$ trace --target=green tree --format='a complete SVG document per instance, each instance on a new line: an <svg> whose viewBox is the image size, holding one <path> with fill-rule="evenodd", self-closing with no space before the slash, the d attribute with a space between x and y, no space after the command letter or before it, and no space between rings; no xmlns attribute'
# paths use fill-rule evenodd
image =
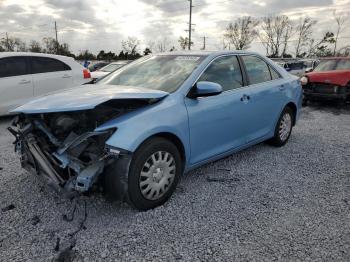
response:
<svg viewBox="0 0 350 262"><path fill-rule="evenodd" d="M153 52L149 49L151 48L146 47L148 48L145 48L144 52L143 50L143 53L145 56Z"/></svg>
<svg viewBox="0 0 350 262"><path fill-rule="evenodd" d="M79 60L96 60L96 59L95 55L90 52L88 51L90 50L85 50L81 52L80 52L78 56L76 58Z"/></svg>

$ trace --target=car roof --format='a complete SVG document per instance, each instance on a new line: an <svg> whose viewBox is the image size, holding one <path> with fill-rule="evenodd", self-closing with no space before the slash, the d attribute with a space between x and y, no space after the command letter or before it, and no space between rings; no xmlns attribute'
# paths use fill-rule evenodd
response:
<svg viewBox="0 0 350 262"><path fill-rule="evenodd" d="M0 52L0 58L16 56L31 56L48 57L60 59L74 59L71 57L66 56L51 54L43 53L25 52Z"/></svg>
<svg viewBox="0 0 350 262"><path fill-rule="evenodd" d="M259 55L260 57L260 54L255 52L238 50L221 51L209 50L202 50L192 51L188 50L190 51L176 51L161 53L155 53L155 55L172 55L176 56L187 55L208 56L216 56L232 54L244 54Z"/></svg>

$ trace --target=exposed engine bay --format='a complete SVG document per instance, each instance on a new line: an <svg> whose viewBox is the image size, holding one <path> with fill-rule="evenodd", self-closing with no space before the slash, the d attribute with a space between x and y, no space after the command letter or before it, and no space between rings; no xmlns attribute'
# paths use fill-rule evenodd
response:
<svg viewBox="0 0 350 262"><path fill-rule="evenodd" d="M43 113L37 114L23 114L16 116L12 123L13 127L8 128L11 133L16 137L15 146L15 151L20 154L22 167L31 172L41 176L46 179L48 184L54 187L57 191L65 193L76 192L86 192L92 189L95 183L108 165L117 160L120 152L106 147L105 142L118 130L114 129L110 129L103 131L93 131L102 124L103 124L124 114L153 103L154 101L147 99L126 99L122 100L111 100L100 105L93 109L87 110L68 112Z"/></svg>

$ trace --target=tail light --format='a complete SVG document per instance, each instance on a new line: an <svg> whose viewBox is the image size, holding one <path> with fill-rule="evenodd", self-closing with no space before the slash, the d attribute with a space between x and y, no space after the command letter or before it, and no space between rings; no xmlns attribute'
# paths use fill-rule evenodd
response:
<svg viewBox="0 0 350 262"><path fill-rule="evenodd" d="M88 79L91 78L91 74L89 70L88 69L84 69L83 71L83 75L84 79Z"/></svg>

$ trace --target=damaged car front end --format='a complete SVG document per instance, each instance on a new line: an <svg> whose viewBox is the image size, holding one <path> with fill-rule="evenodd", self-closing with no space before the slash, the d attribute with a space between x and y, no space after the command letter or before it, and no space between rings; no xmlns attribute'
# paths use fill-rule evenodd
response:
<svg viewBox="0 0 350 262"><path fill-rule="evenodd" d="M106 145L106 141L117 131L117 127L97 131L96 129L105 123L137 109L155 103L158 96L142 96L125 99L123 95L116 97L107 96L103 98L97 94L91 99L97 102L87 104L86 108L81 110L73 110L75 105L66 100L65 107L59 107L55 110L38 110L38 106L28 106L16 109L20 114L15 117L9 130L15 137L15 151L19 154L22 167L28 171L41 177L58 192L68 196L78 193L83 193L97 189L98 181L101 174L106 171L107 167L115 162L120 158L121 150ZM59 93L54 101L61 99ZM70 100L74 102L74 96L71 96ZM37 111L30 111L34 107Z"/></svg>

